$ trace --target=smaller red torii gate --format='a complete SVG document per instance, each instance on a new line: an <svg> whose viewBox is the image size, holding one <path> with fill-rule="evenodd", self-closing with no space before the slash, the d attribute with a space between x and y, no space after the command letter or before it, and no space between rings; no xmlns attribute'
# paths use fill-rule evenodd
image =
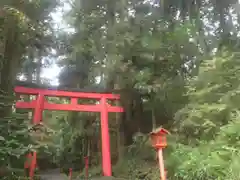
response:
<svg viewBox="0 0 240 180"><path fill-rule="evenodd" d="M38 124L42 121L43 111L46 110L76 111L93 112L100 112L101 116L101 127L102 149L102 168L104 176L112 176L111 158L110 147L110 142L108 120L108 112L123 112L123 107L113 106L108 104L107 100L120 100L120 95L113 94L109 93L100 93L78 92L73 92L60 90L56 90L36 88L30 88L22 86L16 86L14 90L17 95L37 95L36 99L29 102L26 102L19 100L16 103L16 108L25 109L33 109L34 111L33 120L33 124ZM70 98L70 104L61 104L49 103L46 99L46 97L66 97ZM78 98L87 99L95 99L100 100L100 104L90 105L86 105L78 104Z"/></svg>

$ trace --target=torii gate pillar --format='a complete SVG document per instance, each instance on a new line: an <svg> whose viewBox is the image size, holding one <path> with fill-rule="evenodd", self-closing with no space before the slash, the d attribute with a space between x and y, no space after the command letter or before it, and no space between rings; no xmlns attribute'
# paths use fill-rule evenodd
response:
<svg viewBox="0 0 240 180"><path fill-rule="evenodd" d="M103 174L106 176L112 176L111 160L110 145L109 129L108 124L108 117L107 102L106 98L102 98L101 101L102 110L101 111L101 126L102 148L102 162Z"/></svg>

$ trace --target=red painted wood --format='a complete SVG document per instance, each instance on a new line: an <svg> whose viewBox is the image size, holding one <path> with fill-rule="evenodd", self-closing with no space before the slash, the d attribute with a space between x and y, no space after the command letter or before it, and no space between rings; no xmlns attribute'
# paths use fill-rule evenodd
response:
<svg viewBox="0 0 240 180"><path fill-rule="evenodd" d="M87 155L85 158L84 156L85 162L85 179L88 180L89 178L88 170L89 168L89 158Z"/></svg>
<svg viewBox="0 0 240 180"><path fill-rule="evenodd" d="M36 151L34 151L32 157L32 159L29 172L29 176L30 180L33 180L36 167L37 155Z"/></svg>
<svg viewBox="0 0 240 180"><path fill-rule="evenodd" d="M54 90L44 89L30 88L19 86L18 86L14 89L16 93L25 94L33 95L42 94L46 96L61 97L74 97L81 98L96 99L100 99L103 97L107 98L108 99L120 99L120 95L107 93L108 94L100 93L94 93L76 92L62 91Z"/></svg>
<svg viewBox="0 0 240 180"><path fill-rule="evenodd" d="M71 98L71 104L73 105L77 105L78 103L78 98Z"/></svg>
<svg viewBox="0 0 240 180"><path fill-rule="evenodd" d="M53 110L70 111L76 111L93 112L99 112L101 111L101 107L99 104L95 105L83 105L65 104L56 104L45 102L44 101L43 109L48 110ZM35 100L31 102L22 102L20 101L16 102L16 107L20 109L35 109L36 105L36 100ZM110 106L110 104L107 108L107 111L110 112L123 112L123 108L122 107L114 106Z"/></svg>
<svg viewBox="0 0 240 180"><path fill-rule="evenodd" d="M69 171L69 180L72 180L72 168L70 168Z"/></svg>
<svg viewBox="0 0 240 180"><path fill-rule="evenodd" d="M39 95L38 93L38 95L35 106L35 108L34 106L35 110L33 118L33 124L39 124L42 120L43 113L42 115L42 113L44 109L44 103L45 99L44 95L40 93Z"/></svg>
<svg viewBox="0 0 240 180"><path fill-rule="evenodd" d="M112 176L111 160L110 145L109 129L108 124L108 117L107 102L106 98L102 98L101 101L101 109L102 107L101 114L101 127L102 145L102 163L103 175L106 176Z"/></svg>

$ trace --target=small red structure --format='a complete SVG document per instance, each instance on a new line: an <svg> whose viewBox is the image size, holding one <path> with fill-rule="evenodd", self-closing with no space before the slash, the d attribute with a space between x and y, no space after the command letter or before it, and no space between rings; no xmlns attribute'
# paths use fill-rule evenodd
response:
<svg viewBox="0 0 240 180"><path fill-rule="evenodd" d="M72 180L72 168L70 168L69 171L69 180Z"/></svg>
<svg viewBox="0 0 240 180"><path fill-rule="evenodd" d="M166 135L170 134L169 133L166 129L162 128L160 128L150 133L152 144L152 145L155 149L164 148L167 146L167 139Z"/></svg>
<svg viewBox="0 0 240 180"><path fill-rule="evenodd" d="M167 146L167 139L166 135L170 133L166 130L162 128L160 128L150 133L151 141L152 141L152 145L157 151L159 164L160 174L161 180L166 180L166 171L164 167L163 152L162 150Z"/></svg>
<svg viewBox="0 0 240 180"><path fill-rule="evenodd" d="M97 112L101 113L101 126L102 148L102 160L103 176L111 176L112 174L111 164L110 145L109 135L108 118L108 112L124 112L122 107L113 106L108 104L106 100L119 100L120 96L115 94L107 93L96 93L78 92L74 92L59 90L55 90L36 88L30 88L22 86L16 86L14 90L18 94L33 95L37 95L37 99L29 102L20 101L20 100L16 102L16 108L27 109L34 109L33 124L39 124L42 120L42 115L44 110L51 110L74 111ZM70 104L59 104L49 103L46 99L47 96L54 97L66 97L70 98ZM101 103L92 105L86 105L78 104L78 98L93 99L99 99Z"/></svg>

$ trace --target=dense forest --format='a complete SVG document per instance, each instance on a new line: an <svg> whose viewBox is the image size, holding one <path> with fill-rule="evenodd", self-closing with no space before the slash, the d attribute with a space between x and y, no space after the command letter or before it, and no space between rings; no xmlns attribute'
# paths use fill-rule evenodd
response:
<svg viewBox="0 0 240 180"><path fill-rule="evenodd" d="M23 166L26 153L33 149L38 151L38 171L60 168L66 173L69 168L73 168L75 177L84 177L84 157L88 155L90 159L89 175L93 177L101 175L101 151L100 118L98 113L44 111L43 123L37 132L30 132L32 111L15 109L13 105L17 98L13 92L17 81L23 81L28 84L47 87L56 86L67 89L97 89L120 94L121 100L116 103L124 108L124 113L109 113L109 122L111 141L111 154L114 176L132 180L136 179L153 180L159 179L159 171L154 150L149 139L149 132L161 126L172 132L168 137L168 146L164 151L168 180L240 180L240 152L240 109L238 105L240 98L240 3L236 0L94 0L0 0L0 147L0 174L3 179L17 179L24 174ZM50 102L68 104L68 99L56 97L49 97ZM92 101L81 100L81 103L97 103ZM22 97L28 101L34 97Z"/></svg>

